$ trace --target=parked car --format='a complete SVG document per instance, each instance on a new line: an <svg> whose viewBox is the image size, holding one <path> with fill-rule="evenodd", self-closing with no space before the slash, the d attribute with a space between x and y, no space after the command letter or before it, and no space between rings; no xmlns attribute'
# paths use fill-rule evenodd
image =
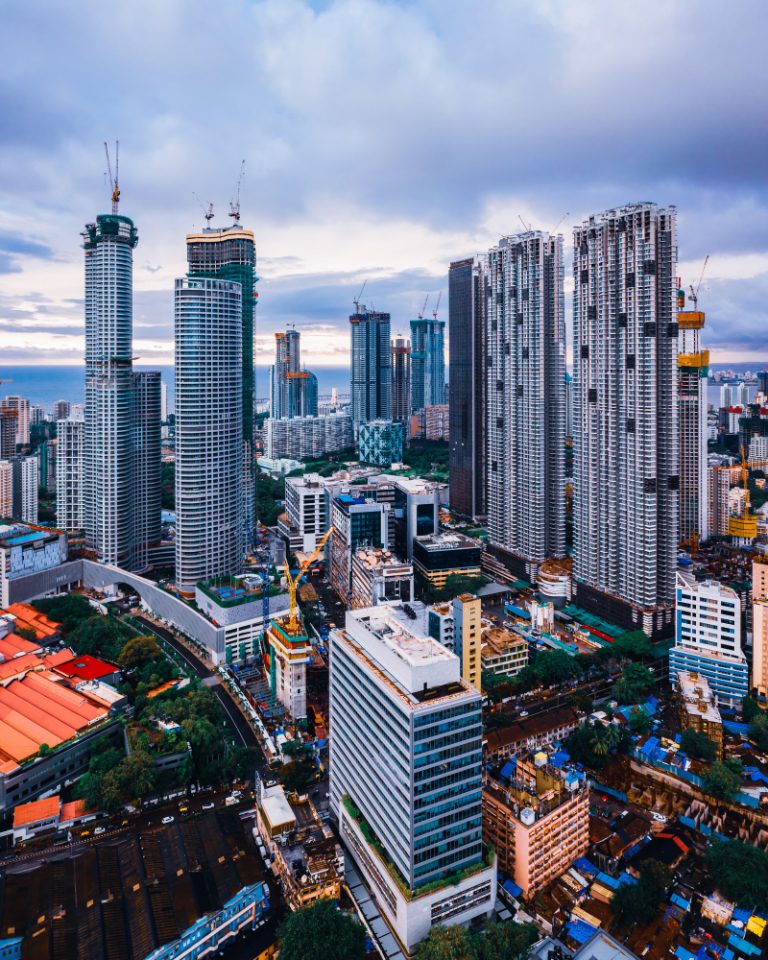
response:
<svg viewBox="0 0 768 960"><path fill-rule="evenodd" d="M161 822L163 825L167 825L173 823L175 818L172 816L167 816L163 817Z"/></svg>

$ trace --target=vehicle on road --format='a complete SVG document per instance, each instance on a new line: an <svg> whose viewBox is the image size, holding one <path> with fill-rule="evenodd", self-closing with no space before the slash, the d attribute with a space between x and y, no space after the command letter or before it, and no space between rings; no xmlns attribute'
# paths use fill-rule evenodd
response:
<svg viewBox="0 0 768 960"><path fill-rule="evenodd" d="M212 802L204 803L201 808L201 809L205 811L210 810L215 808L215 803L211 801Z"/></svg>
<svg viewBox="0 0 768 960"><path fill-rule="evenodd" d="M106 828L102 826L100 826L95 828L94 832L94 836L103 834L106 832Z"/></svg>
<svg viewBox="0 0 768 960"><path fill-rule="evenodd" d="M167 825L173 823L175 819L173 816L166 816L162 818L161 822L163 825Z"/></svg>

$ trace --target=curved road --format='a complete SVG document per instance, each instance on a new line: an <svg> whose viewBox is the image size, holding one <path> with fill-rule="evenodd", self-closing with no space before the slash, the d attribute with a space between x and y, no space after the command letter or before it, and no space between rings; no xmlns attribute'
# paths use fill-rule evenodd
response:
<svg viewBox="0 0 768 960"><path fill-rule="evenodd" d="M203 661L197 657L169 630L139 615L133 615L133 619L141 623L146 630L165 642L174 649L195 674L203 680L215 680L208 687L218 699L228 719L228 724L243 746L261 748L258 739L253 729L232 700L225 686L213 670Z"/></svg>

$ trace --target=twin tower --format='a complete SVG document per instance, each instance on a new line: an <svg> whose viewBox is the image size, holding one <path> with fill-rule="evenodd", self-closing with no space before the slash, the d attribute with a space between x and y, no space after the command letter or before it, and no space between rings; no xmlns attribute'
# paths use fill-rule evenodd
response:
<svg viewBox="0 0 768 960"><path fill-rule="evenodd" d="M209 228L187 237L188 275L175 283L176 478L175 562L177 588L191 594L198 580L239 570L253 521L253 449L255 246L253 233L237 224L223 230ZM88 224L83 235L85 252L86 398L83 475L86 545L101 561L139 572L150 566L161 536L160 487L160 374L133 371L132 261L139 234L130 218L113 213Z"/></svg>

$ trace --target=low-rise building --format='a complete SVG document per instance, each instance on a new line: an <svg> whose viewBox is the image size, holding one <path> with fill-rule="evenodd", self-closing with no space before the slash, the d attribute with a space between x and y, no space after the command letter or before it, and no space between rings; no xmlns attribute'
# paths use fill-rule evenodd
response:
<svg viewBox="0 0 768 960"><path fill-rule="evenodd" d="M491 674L513 676L518 673L528 665L529 651L529 642L518 634L504 628L492 627L483 631L481 645L481 663L482 671Z"/></svg>
<svg viewBox="0 0 768 960"><path fill-rule="evenodd" d="M705 677L692 673L683 671L677 673L674 682L678 697L680 723L683 729L692 729L707 736L714 743L719 758L723 755L723 732L722 719L716 704L714 695Z"/></svg>
<svg viewBox="0 0 768 960"><path fill-rule="evenodd" d="M476 577L481 575L481 566L482 546L479 541L455 532L448 533L436 533L425 536L416 536L413 542L413 554L414 572L438 589L444 587L448 577L455 575L459 576Z"/></svg>
<svg viewBox="0 0 768 960"><path fill-rule="evenodd" d="M566 871L577 858L585 853L589 845L589 784L583 774L567 768L558 769L548 764L546 752L542 751L534 754L527 753L507 761L503 767L487 777L483 791L483 840L497 851L499 870L508 874L521 889L523 898L530 899Z"/></svg>
<svg viewBox="0 0 768 960"><path fill-rule="evenodd" d="M489 730L485 736L485 750L486 760L493 762L501 762L507 758L516 756L522 752L540 750L564 739L584 721L585 717L572 707L560 707L538 715L521 719L504 728Z"/></svg>
<svg viewBox="0 0 768 960"><path fill-rule="evenodd" d="M24 524L14 524L0 527L0 606L7 607L17 599L16 581L22 582L37 575L54 570L67 560L67 539L65 534L57 530L45 530L35 529Z"/></svg>
<svg viewBox="0 0 768 960"><path fill-rule="evenodd" d="M267 787L259 780L257 804L259 833L273 861L273 871L281 880L286 902L293 911L309 906L321 899L339 899L344 878L344 855L341 846L329 827L321 821L309 798L294 796L290 798L279 784Z"/></svg>
<svg viewBox="0 0 768 960"><path fill-rule="evenodd" d="M358 548L353 556L352 565L351 609L374 606L392 600L408 602L413 601L413 564L400 562L389 550L368 546Z"/></svg>
<svg viewBox="0 0 768 960"><path fill-rule="evenodd" d="M260 643L264 627L261 581L254 577L233 577L225 576L202 581L195 587L195 601L198 608L215 626L224 628L225 657L228 662L261 652ZM285 616L289 609L289 600L287 592L278 592L269 597L269 618Z"/></svg>

